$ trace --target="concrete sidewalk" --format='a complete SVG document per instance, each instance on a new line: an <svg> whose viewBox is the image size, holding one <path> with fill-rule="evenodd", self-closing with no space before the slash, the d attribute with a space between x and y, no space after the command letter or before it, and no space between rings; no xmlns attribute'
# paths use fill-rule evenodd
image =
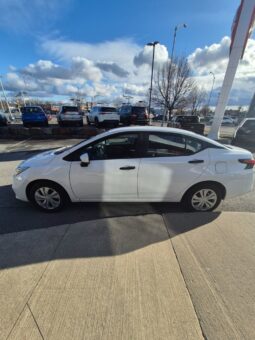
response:
<svg viewBox="0 0 255 340"><path fill-rule="evenodd" d="M0 280L1 299L0 304L0 339L7 339L80 339L202 339L202 333L189 294L187 290L161 215L148 215L140 217L115 218L79 223L73 225L4 235L0 237L1 263L6 269L2 270Z"/></svg>
<svg viewBox="0 0 255 340"><path fill-rule="evenodd" d="M255 335L254 329L255 311L255 231L254 214L239 213L179 214L175 214L112 218L2 235L0 239L0 265L2 269L0 273L0 339L114 339L204 339L253 339Z"/></svg>

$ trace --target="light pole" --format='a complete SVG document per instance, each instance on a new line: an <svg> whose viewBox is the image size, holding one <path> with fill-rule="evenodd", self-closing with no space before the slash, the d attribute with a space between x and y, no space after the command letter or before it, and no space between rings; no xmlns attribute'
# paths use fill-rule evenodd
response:
<svg viewBox="0 0 255 340"><path fill-rule="evenodd" d="M211 90L209 96L207 105L209 109L209 107L211 98L214 86L215 80L215 75L212 71L208 74L211 74L213 77L212 85Z"/></svg>
<svg viewBox="0 0 255 340"><path fill-rule="evenodd" d="M122 96L128 100L127 104L130 104L130 99L133 99L133 96L131 96L123 94L124 95Z"/></svg>
<svg viewBox="0 0 255 340"><path fill-rule="evenodd" d="M151 67L151 81L150 85L149 102L149 109L148 107L149 115L149 123L151 126L151 114L150 116L151 104L152 89L153 81L154 64L155 54L155 46L160 43L157 41L153 41L155 42L147 43L147 46L152 46L153 48L152 62Z"/></svg>
<svg viewBox="0 0 255 340"><path fill-rule="evenodd" d="M2 77L0 74L0 82L2 90L6 103L10 117L11 117L11 113L9 105L5 92L2 81Z"/></svg>
<svg viewBox="0 0 255 340"><path fill-rule="evenodd" d="M174 55L174 51L175 47L177 33L178 29L183 28L187 28L187 25L184 23L183 23L175 26L174 31L173 41L172 45L169 69L168 70L167 87L165 97L165 105L163 117L161 126L165 125L164 124L167 112L167 106L168 96L170 84L170 80L172 65Z"/></svg>

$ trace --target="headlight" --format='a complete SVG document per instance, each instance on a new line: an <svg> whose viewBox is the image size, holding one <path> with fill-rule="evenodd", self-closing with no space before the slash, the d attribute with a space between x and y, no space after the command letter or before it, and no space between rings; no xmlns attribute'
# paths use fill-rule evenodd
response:
<svg viewBox="0 0 255 340"><path fill-rule="evenodd" d="M26 170L30 168L27 166L18 166L15 170L15 176L17 176Z"/></svg>

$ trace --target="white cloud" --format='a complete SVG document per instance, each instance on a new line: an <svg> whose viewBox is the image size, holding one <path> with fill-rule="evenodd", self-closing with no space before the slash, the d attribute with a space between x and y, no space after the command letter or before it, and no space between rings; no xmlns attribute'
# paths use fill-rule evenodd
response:
<svg viewBox="0 0 255 340"><path fill-rule="evenodd" d="M41 46L42 50L50 56L53 56L61 61L70 61L74 57L80 56L86 58L95 62L102 62L115 63L117 64L129 72L130 67L132 68L134 56L140 51L141 47L135 43L132 39L119 39L112 41L107 41L99 43L93 44L78 42L69 41L65 41L60 39L46 39L42 41Z"/></svg>
<svg viewBox="0 0 255 340"><path fill-rule="evenodd" d="M31 93L50 96L55 94L68 96L78 93L88 97L96 95L120 101L123 93L134 97L134 101L144 99L148 92L150 77L150 69L152 54L152 47L141 47L129 39L111 41L97 44L78 43L59 40L43 41L43 49L47 48L50 55L60 61L53 63L51 59L38 61L28 65L21 69L10 68L11 72L7 74L5 84L8 90L14 91L27 90ZM216 78L212 100L212 105L215 105L223 80L228 61L229 37L224 37L220 42L197 49L187 57L194 77L200 86L204 88L209 94L212 84L212 76L209 71L214 72ZM250 39L245 52L244 60L240 62L233 86L230 103L241 104L247 104L248 99L253 96L255 79L254 73L255 65L255 40ZM156 45L156 67L168 59L168 53L166 47L162 45Z"/></svg>
<svg viewBox="0 0 255 340"><path fill-rule="evenodd" d="M207 74L209 68L211 72L212 71L217 71L219 74L219 71L224 72L226 68L229 53L230 39L229 37L223 37L220 43L216 43L209 46L205 46L204 48L198 48L188 57L189 63L195 72L200 75Z"/></svg>
<svg viewBox="0 0 255 340"><path fill-rule="evenodd" d="M198 83L202 86L209 92L212 85L212 76L210 72L215 73L215 83L212 104L216 105L218 95L221 89L229 59L229 55L230 37L225 37L219 42L203 48L198 48L188 57L189 63L193 72L194 76ZM254 70L255 68L255 39L249 39L245 52L243 60L240 61L235 77L230 96L229 103L237 105L248 104L254 94L255 82Z"/></svg>
<svg viewBox="0 0 255 340"><path fill-rule="evenodd" d="M143 50L138 53L134 58L134 64L138 67L145 64L150 65L151 65L152 61L153 46L146 46L148 45L144 46ZM168 59L168 52L166 46L159 44L155 46L155 63L161 64L167 61Z"/></svg>

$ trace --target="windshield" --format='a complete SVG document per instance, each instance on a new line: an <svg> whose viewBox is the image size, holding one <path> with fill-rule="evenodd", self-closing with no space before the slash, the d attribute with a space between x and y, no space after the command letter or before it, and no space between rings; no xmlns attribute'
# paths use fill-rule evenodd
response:
<svg viewBox="0 0 255 340"><path fill-rule="evenodd" d="M255 120L248 120L243 124L243 128L255 131Z"/></svg>

